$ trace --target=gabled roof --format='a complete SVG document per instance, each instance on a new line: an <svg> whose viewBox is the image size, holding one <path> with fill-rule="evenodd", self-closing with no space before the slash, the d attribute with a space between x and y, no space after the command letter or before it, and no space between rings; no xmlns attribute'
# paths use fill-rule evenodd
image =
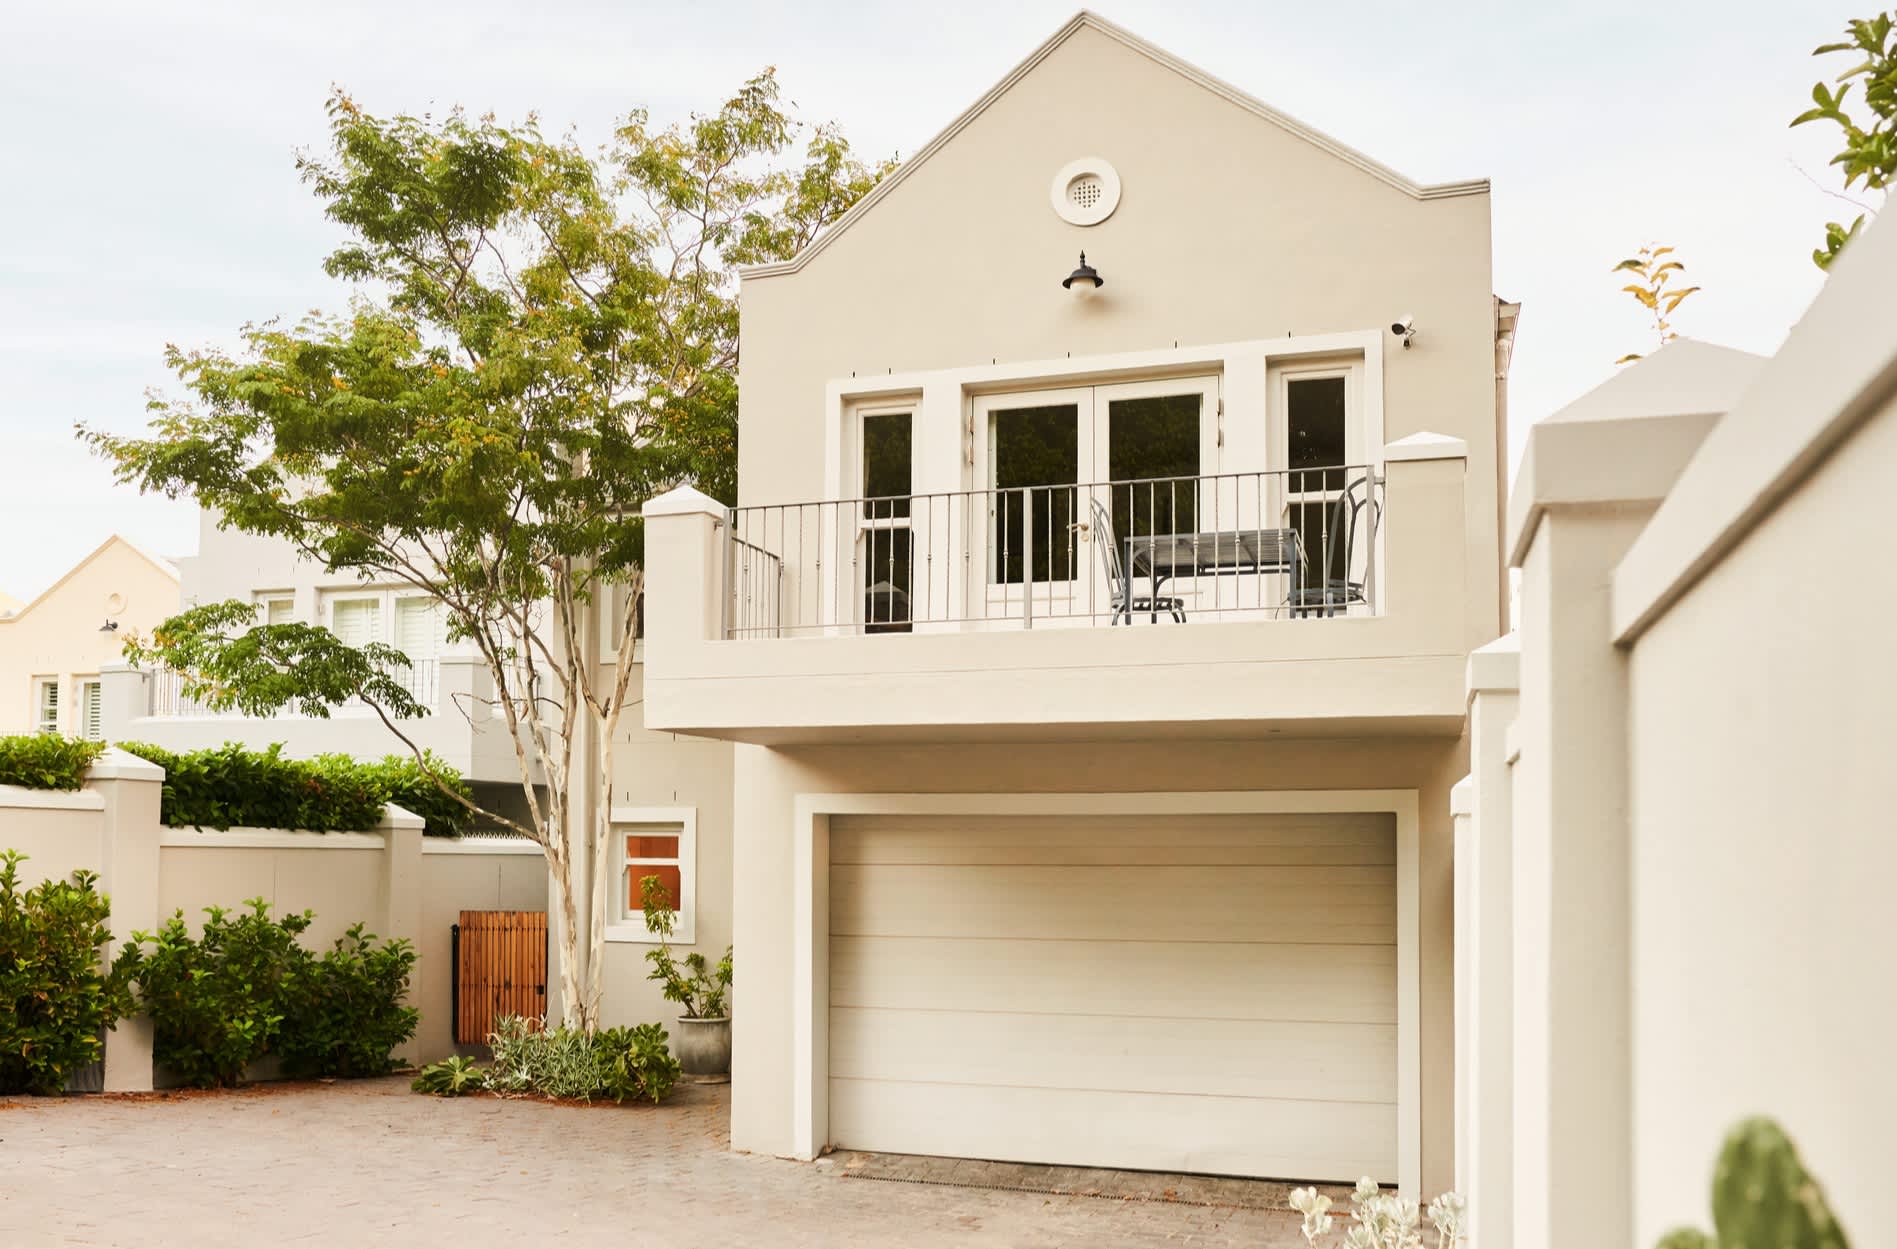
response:
<svg viewBox="0 0 1897 1249"><path fill-rule="evenodd" d="M745 278L794 273L962 131L1055 50L1081 30L1091 28L1240 107L1419 200L1488 193L1489 183L1486 178L1439 184L1419 184L1366 155L1276 109L1091 11L1081 10L926 145L885 178L831 226L788 261L745 267L739 271Z"/></svg>
<svg viewBox="0 0 1897 1249"><path fill-rule="evenodd" d="M1616 373L1613 377L1544 419L1544 424L1694 415L1719 415L1729 411L1766 362L1765 358L1740 350L1681 337Z"/></svg>
<svg viewBox="0 0 1897 1249"><path fill-rule="evenodd" d="M26 604L6 614L0 614L0 623L9 623L23 617L35 607L48 599L87 566L115 544L123 546L151 564L161 573L175 582L180 578L177 570L170 562L148 551L138 544L117 534L113 534L61 576L55 583Z"/></svg>

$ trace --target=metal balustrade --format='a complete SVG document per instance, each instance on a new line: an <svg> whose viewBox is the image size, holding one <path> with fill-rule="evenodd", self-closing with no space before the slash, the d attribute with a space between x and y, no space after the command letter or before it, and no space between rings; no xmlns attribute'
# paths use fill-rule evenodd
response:
<svg viewBox="0 0 1897 1249"><path fill-rule="evenodd" d="M217 709L201 699L188 697L184 692L187 680L182 674L167 668L155 668L149 673L150 716L170 718L244 718L248 714L237 708ZM437 708L439 696L439 667L437 659L414 660L410 667L392 674L424 708L431 712ZM353 698L339 705L343 708L363 708L364 704ZM286 711L278 714L289 717L295 713Z"/></svg>
<svg viewBox="0 0 1897 1249"><path fill-rule="evenodd" d="M1179 624L1210 620L1316 619L1376 614L1383 508L1383 480L1368 465L1079 484L1034 485L733 508L725 548L724 636L732 639L1049 627Z"/></svg>

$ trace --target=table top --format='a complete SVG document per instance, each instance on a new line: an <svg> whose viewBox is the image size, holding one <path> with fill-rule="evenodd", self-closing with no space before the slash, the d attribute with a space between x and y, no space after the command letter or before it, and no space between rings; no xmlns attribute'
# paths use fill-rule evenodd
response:
<svg viewBox="0 0 1897 1249"><path fill-rule="evenodd" d="M1255 528L1214 532L1149 535L1127 538L1129 569L1133 575L1148 576L1156 570L1165 576L1175 576L1184 571L1197 573L1221 571L1256 572L1285 570L1304 563L1304 556L1298 531L1288 528Z"/></svg>

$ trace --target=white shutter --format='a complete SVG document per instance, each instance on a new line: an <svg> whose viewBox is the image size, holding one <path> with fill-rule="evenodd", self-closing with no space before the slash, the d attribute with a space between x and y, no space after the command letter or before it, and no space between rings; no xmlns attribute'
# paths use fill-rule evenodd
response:
<svg viewBox="0 0 1897 1249"><path fill-rule="evenodd" d="M293 620L294 600L289 598L275 598L266 601L266 624L277 625L289 623Z"/></svg>
<svg viewBox="0 0 1897 1249"><path fill-rule="evenodd" d="M350 646L361 646L369 642L381 640L380 603L378 599L362 598L334 600L332 606L332 619L331 628L339 640Z"/></svg>
<svg viewBox="0 0 1897 1249"><path fill-rule="evenodd" d="M439 652L442 633L441 612L437 601L429 598L405 597L397 600L395 607L395 628L394 645L413 662L435 658Z"/></svg>
<svg viewBox="0 0 1897 1249"><path fill-rule="evenodd" d="M43 733L57 733L59 729L59 698L60 688L57 678L41 681L38 687L38 697L36 730Z"/></svg>
<svg viewBox="0 0 1897 1249"><path fill-rule="evenodd" d="M96 741L102 739L102 688L100 682L93 680L80 683L81 705L80 709L81 735L88 740Z"/></svg>

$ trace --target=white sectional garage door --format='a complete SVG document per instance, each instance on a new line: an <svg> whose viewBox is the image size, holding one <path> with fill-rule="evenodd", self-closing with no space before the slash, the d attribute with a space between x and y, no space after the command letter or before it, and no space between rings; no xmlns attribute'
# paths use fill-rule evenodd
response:
<svg viewBox="0 0 1897 1249"><path fill-rule="evenodd" d="M829 1072L830 1140L839 1147L960 1157L1317 1180L1397 1179L1397 978L1394 820L1380 815L1215 815L1166 817L833 816L831 824Z"/></svg>

